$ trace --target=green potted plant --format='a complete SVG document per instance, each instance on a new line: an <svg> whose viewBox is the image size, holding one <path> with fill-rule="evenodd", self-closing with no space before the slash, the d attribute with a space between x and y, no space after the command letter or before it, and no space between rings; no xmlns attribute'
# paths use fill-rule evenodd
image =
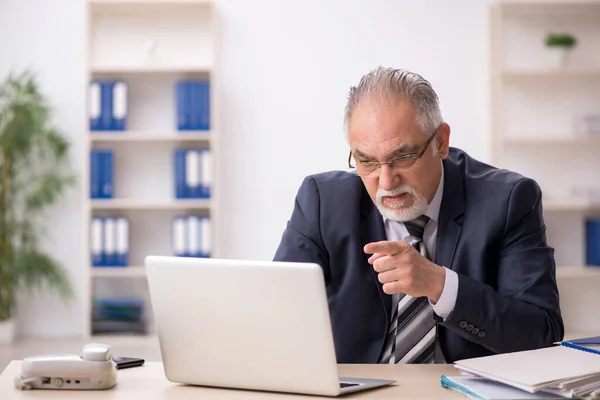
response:
<svg viewBox="0 0 600 400"><path fill-rule="evenodd" d="M546 37L545 44L549 51L549 55L551 66L561 68L567 66L569 52L577 43L577 39L572 35L568 33L549 33Z"/></svg>
<svg viewBox="0 0 600 400"><path fill-rule="evenodd" d="M29 70L19 74L11 74L0 83L0 342L12 342L14 335L14 303L17 292L45 287L57 291L65 301L73 296L73 292L66 270L55 260L39 247L39 238L43 233L41 221L44 216L44 210L59 199L65 188L75 183L74 175L68 170L67 159L69 144L62 134L51 126L51 107L40 91L37 81Z"/></svg>

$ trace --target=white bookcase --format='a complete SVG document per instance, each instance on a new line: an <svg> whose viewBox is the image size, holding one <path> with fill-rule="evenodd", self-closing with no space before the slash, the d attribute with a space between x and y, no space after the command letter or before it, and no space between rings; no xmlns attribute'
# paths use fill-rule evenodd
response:
<svg viewBox="0 0 600 400"><path fill-rule="evenodd" d="M582 117L589 114L600 115L600 2L551 1L521 2L500 2L492 5L491 24L492 156L495 165L520 172L537 180L543 191L543 202L548 244L554 247L562 312L567 332L600 332L599 306L600 302L600 267L585 266L585 219L589 216L600 216L600 200L584 194L591 189L600 194L600 135L585 133ZM545 41L547 33L570 33L577 38L577 45L570 53L567 64L562 67L552 63Z"/></svg>
<svg viewBox="0 0 600 400"><path fill-rule="evenodd" d="M218 75L216 63L213 6L211 2L194 0L139 1L135 0L87 0L87 77L89 82L99 79L124 80L128 86L127 111L127 126L125 131L89 131L89 116L86 116L83 176L82 188L85 207L83 233L87 239L83 264L87 285L88 314L86 331L92 336L92 308L95 297L137 297L145 300L144 318L148 328L147 333L152 335L154 327L143 261L146 255L173 255L171 230L173 218L190 214L211 216L211 257L219 256L219 244L216 240L219 221L217 206L219 197L218 168ZM127 267L92 267L90 254L91 236L91 219L95 216L126 216L129 220L129 258ZM211 150L212 182L210 199L176 199L175 192L173 152L177 148L207 148ZM210 80L210 131L177 131L175 83L182 79ZM114 150L114 194L112 199L90 199L90 150L108 148Z"/></svg>

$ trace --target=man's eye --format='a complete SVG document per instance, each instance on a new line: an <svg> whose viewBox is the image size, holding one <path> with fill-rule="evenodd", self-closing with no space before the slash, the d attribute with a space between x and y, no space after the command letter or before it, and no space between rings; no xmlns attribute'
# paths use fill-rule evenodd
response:
<svg viewBox="0 0 600 400"><path fill-rule="evenodd" d="M360 161L363 166L368 167L373 167L377 165L377 163L370 161Z"/></svg>
<svg viewBox="0 0 600 400"><path fill-rule="evenodd" d="M397 161L401 163L401 162L405 162L411 160L415 158L415 155L413 154L409 154L400 156L399 157L394 159L394 161Z"/></svg>

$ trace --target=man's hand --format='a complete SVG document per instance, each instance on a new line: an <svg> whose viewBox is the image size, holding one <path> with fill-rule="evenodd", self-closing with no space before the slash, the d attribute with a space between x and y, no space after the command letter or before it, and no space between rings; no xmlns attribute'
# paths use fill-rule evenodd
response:
<svg viewBox="0 0 600 400"><path fill-rule="evenodd" d="M367 244L364 248L365 253L373 255L367 260L379 274L379 280L383 285L383 291L389 295L400 292L416 297L427 296L433 303L437 303L444 287L446 269L433 263L423 256L411 245L403 241L380 241Z"/></svg>

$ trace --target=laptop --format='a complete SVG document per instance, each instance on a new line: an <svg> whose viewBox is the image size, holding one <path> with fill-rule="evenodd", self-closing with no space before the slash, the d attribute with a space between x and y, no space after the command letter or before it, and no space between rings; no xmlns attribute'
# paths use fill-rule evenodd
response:
<svg viewBox="0 0 600 400"><path fill-rule="evenodd" d="M158 256L148 256L145 260L150 297L166 378L172 382L192 385L333 396L394 384L394 380L348 378L339 378L322 267L311 263L270 262Z"/></svg>

